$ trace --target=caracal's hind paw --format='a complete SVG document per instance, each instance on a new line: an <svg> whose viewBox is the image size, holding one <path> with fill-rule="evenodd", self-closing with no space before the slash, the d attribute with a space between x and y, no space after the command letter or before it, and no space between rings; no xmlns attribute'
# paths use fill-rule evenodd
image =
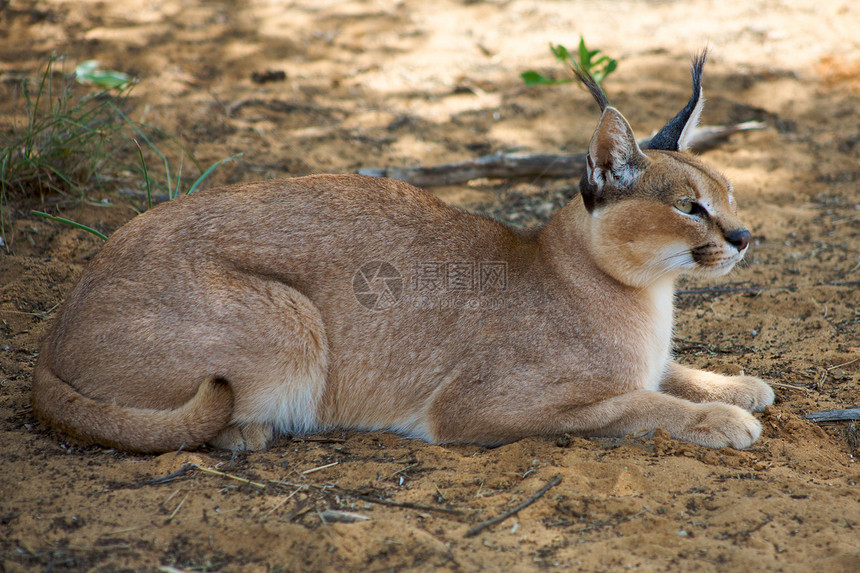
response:
<svg viewBox="0 0 860 573"><path fill-rule="evenodd" d="M267 445L273 436L273 427L269 424L252 423L243 426L233 425L232 424L223 429L210 443L213 447L235 451L240 450L248 450L253 451L265 449Z"/></svg>

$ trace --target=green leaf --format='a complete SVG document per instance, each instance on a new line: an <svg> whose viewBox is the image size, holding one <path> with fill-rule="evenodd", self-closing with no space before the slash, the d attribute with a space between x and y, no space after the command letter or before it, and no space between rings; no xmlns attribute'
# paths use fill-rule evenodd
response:
<svg viewBox="0 0 860 573"><path fill-rule="evenodd" d="M532 70L521 73L521 77L526 85L551 85L553 82L553 80L542 75L535 71Z"/></svg>
<svg viewBox="0 0 860 573"><path fill-rule="evenodd" d="M549 78L534 71L528 71L521 74L521 76L525 84L529 86L536 85L559 85L572 82L574 80L567 78L558 80Z"/></svg>
<svg viewBox="0 0 860 573"><path fill-rule="evenodd" d="M589 52L585 44L584 37L580 35L580 41L578 49L580 66L581 65L585 71L590 71L590 57Z"/></svg>
<svg viewBox="0 0 860 573"><path fill-rule="evenodd" d="M551 50L557 59L563 63L569 61L573 61L567 49L562 45L555 45L550 44Z"/></svg>
<svg viewBox="0 0 860 573"><path fill-rule="evenodd" d="M104 89L118 89L124 87L131 82L130 76L122 72L115 71L99 70L97 60L87 60L76 67L75 72L75 76L77 81L82 84L92 85Z"/></svg>

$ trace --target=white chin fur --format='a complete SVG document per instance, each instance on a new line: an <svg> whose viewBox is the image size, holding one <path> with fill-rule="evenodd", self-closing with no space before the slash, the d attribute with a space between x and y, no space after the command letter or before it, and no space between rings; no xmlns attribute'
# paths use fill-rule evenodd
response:
<svg viewBox="0 0 860 573"><path fill-rule="evenodd" d="M742 260L743 257L741 253L740 255L720 260L718 263L706 266L696 265L696 267L692 274L702 277L719 277L724 276L733 270L736 264Z"/></svg>

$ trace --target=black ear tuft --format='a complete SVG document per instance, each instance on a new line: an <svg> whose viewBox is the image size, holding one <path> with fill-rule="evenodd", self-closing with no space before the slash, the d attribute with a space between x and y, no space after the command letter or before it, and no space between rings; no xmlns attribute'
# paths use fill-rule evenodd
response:
<svg viewBox="0 0 860 573"><path fill-rule="evenodd" d="M572 67L574 73L590 92L598 104L602 113L610 104L607 96L595 79L585 70L581 69L579 65L574 64Z"/></svg>
<svg viewBox="0 0 860 573"><path fill-rule="evenodd" d="M681 112L671 120L643 146L644 148L674 151L684 151L689 147L688 143L691 135L699 119L704 102L701 83L703 70L707 55L706 49L694 59L692 74L693 93L690 100Z"/></svg>

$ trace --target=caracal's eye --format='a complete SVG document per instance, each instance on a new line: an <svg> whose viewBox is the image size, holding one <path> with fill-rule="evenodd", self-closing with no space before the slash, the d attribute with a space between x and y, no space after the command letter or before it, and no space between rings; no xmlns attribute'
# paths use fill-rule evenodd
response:
<svg viewBox="0 0 860 573"><path fill-rule="evenodd" d="M694 209L694 202L689 198L685 197L676 200L674 204L675 209L676 209L680 212L688 215L693 213Z"/></svg>

